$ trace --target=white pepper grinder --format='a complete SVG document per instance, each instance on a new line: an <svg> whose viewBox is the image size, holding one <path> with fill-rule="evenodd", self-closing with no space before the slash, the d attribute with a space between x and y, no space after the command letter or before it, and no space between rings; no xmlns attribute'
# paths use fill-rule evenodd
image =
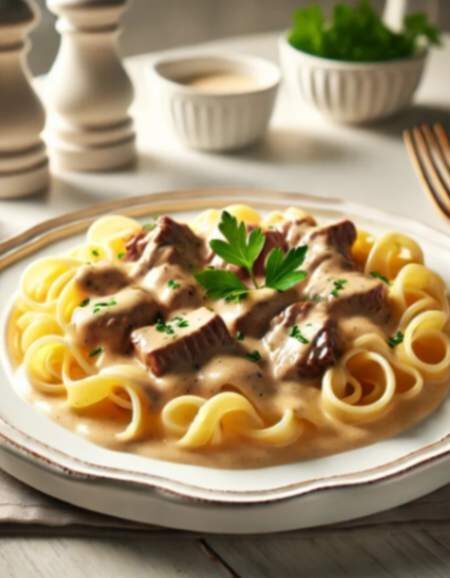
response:
<svg viewBox="0 0 450 578"><path fill-rule="evenodd" d="M0 0L0 198L4 198L24 196L44 189L48 186L49 180L48 161L44 144L40 136L45 124L45 111L30 83L30 77L25 58L29 46L28 35L39 19L38 9L32 0Z"/></svg>
<svg viewBox="0 0 450 578"><path fill-rule="evenodd" d="M58 169L73 171L105 171L129 165L136 157L134 127L128 111L133 99L133 87L117 53L118 21L126 7L127 0L47 0L48 8L58 16L57 29L61 35L61 43L59 51L46 83L46 101L49 115L46 136L51 162Z"/></svg>

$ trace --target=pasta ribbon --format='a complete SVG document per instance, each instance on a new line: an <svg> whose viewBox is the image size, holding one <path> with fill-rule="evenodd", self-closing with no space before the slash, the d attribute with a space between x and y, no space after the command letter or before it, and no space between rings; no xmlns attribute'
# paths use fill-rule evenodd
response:
<svg viewBox="0 0 450 578"><path fill-rule="evenodd" d="M396 353L401 360L417 368L427 380L442 381L450 375L450 340L444 329L447 321L447 315L441 311L425 311L413 318L405 328L403 342L397 346Z"/></svg>
<svg viewBox="0 0 450 578"><path fill-rule="evenodd" d="M396 357L382 336L375 333L369 333L361 336L356 339L352 345L356 348L360 348L379 353L386 358L392 367L395 377L395 394L403 399L410 399L421 393L424 385L424 381L422 375L414 366L404 363Z"/></svg>
<svg viewBox="0 0 450 578"><path fill-rule="evenodd" d="M248 225L258 226L261 221L261 217L259 213L248 205L240 204L236 204L234 205L230 205L224 208L223 210L228 212L238 220L243 222Z"/></svg>
<svg viewBox="0 0 450 578"><path fill-rule="evenodd" d="M120 441L128 441L138 438L144 429L146 412L148 404L139 383L142 379L142 370L128 365L119 365L102 370L97 374L77 380L67 380L66 384L67 394L67 400L70 407L77 409L89 407L104 400L109 399L118 406L131 412L131 418L127 427L115 435L116 439ZM121 392L125 393L129 399L120 396Z"/></svg>
<svg viewBox="0 0 450 578"><path fill-rule="evenodd" d="M351 253L354 260L357 264L363 268L365 265L370 252L375 242L375 239L373 235L364 230L358 229L356 239L351 249Z"/></svg>
<svg viewBox="0 0 450 578"><path fill-rule="evenodd" d="M312 215L302 209L295 207L290 207L283 212L279 211L272 211L264 218L262 222L262 226L266 229L279 226L286 222L292 221L296 221L306 219L313 219Z"/></svg>
<svg viewBox="0 0 450 578"><path fill-rule="evenodd" d="M24 304L31 309L43 311L51 312L55 309L57 301L66 284L72 279L75 274L76 270L82 263L77 259L66 257L54 257L41 259L31 264L25 271L22 278L20 287L21 293L21 298Z"/></svg>
<svg viewBox="0 0 450 578"><path fill-rule="evenodd" d="M395 375L392 366L383 354L373 351L369 351L359 347L355 347L346 353L337 365L328 369L323 376L321 394L323 407L332 414L345 421L356 422L370 421L376 418L387 409L392 400L395 393L396 385Z"/></svg>
<svg viewBox="0 0 450 578"><path fill-rule="evenodd" d="M420 264L411 263L405 266L398 274L394 281L390 290L390 297L399 318L399 327L403 330L414 317L423 311L437 309L443 311L448 317L449 309L446 286L441 277L424 266Z"/></svg>
<svg viewBox="0 0 450 578"><path fill-rule="evenodd" d="M90 227L87 233L88 244L99 245L113 258L115 258L126 251L126 243L132 236L142 231L142 224L133 219L119 215L107 215L95 221Z"/></svg>
<svg viewBox="0 0 450 578"><path fill-rule="evenodd" d="M78 379L94 372L93 368L76 347L70 345L64 337L56 335L47 335L42 337L29 346L25 353L24 362L27 375L34 387L45 393L60 394L66 391L66 384L74 379Z"/></svg>
<svg viewBox="0 0 450 578"><path fill-rule="evenodd" d="M222 392L207 400L198 396L187 395L176 398L165 405L162 412L162 422L165 429L170 433L178 436L182 436L178 443L182 447L193 449L217 442L221 437L221 430L222 426L255 441L269 445L286 445L293 442L301 435L303 427L299 420L291 409L286 410L280 420L270 427L264 427L263 421L247 398L237 392Z"/></svg>
<svg viewBox="0 0 450 578"><path fill-rule="evenodd" d="M207 236L216 228L220 220L221 216L221 212L216 209L208 209L198 214L193 220L190 224L191 229L197 234Z"/></svg>
<svg viewBox="0 0 450 578"><path fill-rule="evenodd" d="M400 270L409 263L423 263L423 253L421 248L414 240L407 236L399 233L387 233L376 240L371 249L367 258L365 267L365 271L368 275L373 272L377 272L390 280L394 279Z"/></svg>

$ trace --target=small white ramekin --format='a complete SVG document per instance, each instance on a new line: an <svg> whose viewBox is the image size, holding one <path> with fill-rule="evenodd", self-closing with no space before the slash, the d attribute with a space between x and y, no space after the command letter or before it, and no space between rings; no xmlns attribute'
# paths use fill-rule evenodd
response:
<svg viewBox="0 0 450 578"><path fill-rule="evenodd" d="M162 107L167 120L173 131L183 143L193 148L212 151L221 151L239 148L254 142L264 134L271 116L280 79L279 67L263 59L239 56L208 55L161 59L154 63L152 71L153 79L159 88ZM234 72L251 75L256 79L255 87L245 91L236 93L216 92L212 93L181 83L182 78L217 72Z"/></svg>
<svg viewBox="0 0 450 578"><path fill-rule="evenodd" d="M367 63L357 63L328 59L311 55L292 47L284 33L279 42L279 49L282 68L286 78L288 87L294 98L298 98L332 120L345 123L359 123L368 122L394 114L410 103L421 78L426 58L426 53L413 57L383 62Z"/></svg>

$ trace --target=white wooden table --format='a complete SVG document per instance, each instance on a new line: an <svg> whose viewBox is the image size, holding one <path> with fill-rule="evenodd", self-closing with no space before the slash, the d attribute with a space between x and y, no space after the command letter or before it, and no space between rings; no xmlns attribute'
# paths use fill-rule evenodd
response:
<svg viewBox="0 0 450 578"><path fill-rule="evenodd" d="M450 42L447 36L443 50L433 52L415 107L396 118L371 127L343 127L330 125L288 100L287 95L281 91L270 132L263 141L245 150L227 155L205 154L183 149L161 126L156 102L148 81L148 66L156 54L136 57L127 62L138 92L133 114L137 121L140 158L137 168L104 175L59 174L54 176L51 191L35 198L0 202L0 239L53 215L125 195L136 195L154 191L206 187L257 187L343 197L417 219L445 231L446 225L437 217L413 175L400 138L402 129L420 122L440 120L450 127L450 85L449 78ZM93 539L85 535L63 537L46 533L42 538L37 528L12 528L0 541L0 577L78 578L83 576L108 577L223 577L228 576L284 578L305 576L309 578L342 576L364 578L372 577L445 578L450 577L450 487L409 506L342 527L318 529L273 536L251 537L200 536L164 530L132 536L115 534ZM221 50L234 50L276 59L276 35L264 35L217 42L206 47ZM45 89L45 79L39 79L39 90Z"/></svg>

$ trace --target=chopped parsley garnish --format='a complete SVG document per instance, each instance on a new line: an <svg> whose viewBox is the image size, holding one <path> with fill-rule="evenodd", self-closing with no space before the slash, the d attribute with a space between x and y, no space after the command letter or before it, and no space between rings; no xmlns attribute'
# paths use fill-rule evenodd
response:
<svg viewBox="0 0 450 578"><path fill-rule="evenodd" d="M340 279L338 279L333 282L333 287L334 287L330 293L333 297L337 298L339 294L344 288L345 284L347 284L348 280L344 278Z"/></svg>
<svg viewBox="0 0 450 578"><path fill-rule="evenodd" d="M290 330L289 332L289 336L296 339L298 341L303 344L308 344L309 340L302 334L301 330L298 325L293 325Z"/></svg>
<svg viewBox="0 0 450 578"><path fill-rule="evenodd" d="M413 56L421 49L440 43L440 36L437 28L430 23L425 12L414 12L404 18L402 30L398 31L393 30L386 25L368 0L360 0L356 5L340 2L335 4L331 18L327 19L318 3L296 10L293 15L293 23L287 40L295 48L316 56L350 62L381 62Z"/></svg>
<svg viewBox="0 0 450 578"><path fill-rule="evenodd" d="M376 271L373 271L369 273L372 278L378 279L385 283L385 284L390 285L391 283L387 277Z"/></svg>
<svg viewBox="0 0 450 578"><path fill-rule="evenodd" d="M104 351L103 347L100 346L94 349L89 352L89 357L94 357L98 355Z"/></svg>
<svg viewBox="0 0 450 578"><path fill-rule="evenodd" d="M167 284L169 288L174 289L174 290L177 289L181 286L179 282L173 279L170 279Z"/></svg>
<svg viewBox="0 0 450 578"><path fill-rule="evenodd" d="M116 305L117 301L115 299L111 299L108 301L95 303L93 307L93 313L96 314L103 310L104 308Z"/></svg>
<svg viewBox="0 0 450 578"><path fill-rule="evenodd" d="M188 320L180 316L177 316L173 318L173 322L175 323L176 327L181 328L185 328L189 326L189 324Z"/></svg>
<svg viewBox="0 0 450 578"><path fill-rule="evenodd" d="M100 255L99 251L96 249L92 249L91 251L91 255L95 257L99 257Z"/></svg>
<svg viewBox="0 0 450 578"><path fill-rule="evenodd" d="M174 335L175 332L173 327L169 324L166 324L162 319L158 319L158 320L155 325L156 330L159 332L164 333L167 335Z"/></svg>
<svg viewBox="0 0 450 578"><path fill-rule="evenodd" d="M235 337L236 337L236 340L241 341L242 341L246 338L245 337L242 331L238 330Z"/></svg>
<svg viewBox="0 0 450 578"><path fill-rule="evenodd" d="M394 336L389 337L387 341L389 347L393 348L402 343L404 339L404 335L401 331L397 331Z"/></svg>
<svg viewBox="0 0 450 578"><path fill-rule="evenodd" d="M126 253L124 252L120 252L117 254L117 258L121 260L124 258Z"/></svg>
<svg viewBox="0 0 450 578"><path fill-rule="evenodd" d="M246 354L246 358L256 363L260 361L262 357L259 351L255 350L251 352L249 352Z"/></svg>
<svg viewBox="0 0 450 578"><path fill-rule="evenodd" d="M305 294L304 293L303 298L305 301L309 301L314 303L318 303L322 301L323 299L321 295L317 294L307 295L309 294Z"/></svg>
<svg viewBox="0 0 450 578"><path fill-rule="evenodd" d="M263 286L259 286L253 271L254 264L260 255L266 241L265 235L260 228L255 228L248 234L245 224L237 221L235 217L224 211L221 217L219 228L225 239L213 239L210 243L211 249L227 263L244 268L248 273L255 289L270 288L280 291L286 291L298 283L306 277L307 273L297 269L303 263L308 246L303 246L292 249L286 253L280 248L273 248L266 259L265 268L265 282ZM207 268L194 276L207 292L207 296L213 299L224 299L228 301L238 301L244 298L248 293L249 289L236 274L230 271Z"/></svg>
<svg viewBox="0 0 450 578"><path fill-rule="evenodd" d="M86 307L90 302L90 298L86 298L78 305L81 307Z"/></svg>

